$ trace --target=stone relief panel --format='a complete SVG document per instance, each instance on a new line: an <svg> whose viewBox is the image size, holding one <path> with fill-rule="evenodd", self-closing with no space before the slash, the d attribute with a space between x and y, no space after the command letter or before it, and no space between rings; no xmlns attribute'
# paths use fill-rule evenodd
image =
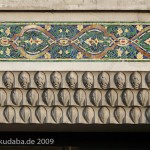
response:
<svg viewBox="0 0 150 150"><path fill-rule="evenodd" d="M126 81L125 76L122 72L118 72L115 76L114 79L115 83L118 88L119 89L123 89L125 86L125 81L126 83L125 79Z"/></svg>
<svg viewBox="0 0 150 150"><path fill-rule="evenodd" d="M50 123L55 124L62 123L77 124L75 123L90 124L107 124L111 123L116 124L143 124L150 123L149 107L136 107L138 106L130 107L121 107L123 106L117 107L105 107L107 106L97 107L90 106L82 107L76 107L78 106L68 107L61 106L47 107L43 106L37 107L30 107L24 106L20 107L10 106L5 106L0 109L0 113L4 115L1 116L0 122L3 123L38 123L36 124Z"/></svg>
<svg viewBox="0 0 150 150"><path fill-rule="evenodd" d="M70 88L75 89L77 85L78 79L77 73L75 72L69 72L66 77L66 79L67 83Z"/></svg>
<svg viewBox="0 0 150 150"><path fill-rule="evenodd" d="M3 82L5 86L9 89L13 88L14 84L14 79L15 81L14 76L15 75L11 72L5 72L3 75Z"/></svg>
<svg viewBox="0 0 150 150"><path fill-rule="evenodd" d="M19 75L18 80L20 84L22 87L22 88L26 89L29 88L30 84L30 76L28 72L21 72Z"/></svg>
<svg viewBox="0 0 150 150"><path fill-rule="evenodd" d="M98 81L99 83L102 88L102 89L106 89L109 88L109 83L110 85L109 81L110 83L110 78L108 73L106 72L101 72L98 77Z"/></svg>
<svg viewBox="0 0 150 150"><path fill-rule="evenodd" d="M12 72L9 71L5 72L1 72L0 83L0 123L37 123L41 124L46 123L66 123L73 124L77 123L92 124L94 123L103 124L113 123L118 124L123 124L127 123L129 124L150 123L150 100L149 77L149 72L81 72L83 71L66 72L62 71L58 72Z"/></svg>

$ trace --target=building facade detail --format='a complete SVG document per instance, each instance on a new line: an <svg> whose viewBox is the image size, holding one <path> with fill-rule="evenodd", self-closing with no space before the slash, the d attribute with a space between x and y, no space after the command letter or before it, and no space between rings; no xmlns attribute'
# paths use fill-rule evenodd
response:
<svg viewBox="0 0 150 150"><path fill-rule="evenodd" d="M150 123L150 101L149 78L149 72L143 71L138 72L134 71L130 72L110 71L106 72L96 71L87 72L89 71L69 71L71 72L63 71L55 72L47 71L27 71L18 72L16 71L7 71L5 72L0 72L0 123L55 123L53 124L63 123L76 124L74 123L95 124L119 124L128 123L126 124Z"/></svg>
<svg viewBox="0 0 150 150"><path fill-rule="evenodd" d="M14 60L19 61L24 60L29 61L38 60L47 61L68 60L72 60L76 61L83 60L94 60L98 61L102 60L107 61L115 61L120 60L131 61L144 60L149 61L150 54L149 50L150 42L150 27L149 23L144 23L140 22L134 23L125 22L120 23L98 22L88 23L82 22L74 23L72 22L68 23L64 22L60 23L55 22L43 23L36 22L22 23L24 22L16 23L9 22L5 23L0 23L0 60L6 60L10 61Z"/></svg>

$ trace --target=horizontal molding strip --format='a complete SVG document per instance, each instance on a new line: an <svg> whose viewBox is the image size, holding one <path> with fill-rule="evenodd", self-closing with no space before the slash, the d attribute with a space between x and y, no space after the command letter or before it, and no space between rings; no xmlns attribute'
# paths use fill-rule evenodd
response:
<svg viewBox="0 0 150 150"><path fill-rule="evenodd" d="M150 62L41 62L43 63L39 62L0 62L0 71L150 71Z"/></svg>
<svg viewBox="0 0 150 150"><path fill-rule="evenodd" d="M131 1L117 0L84 0L78 0L74 1L70 0L32 0L11 0L13 1L7 0L1 0L0 3L0 10L149 10L150 8L150 0L138 0L134 1L130 0Z"/></svg>
<svg viewBox="0 0 150 150"><path fill-rule="evenodd" d="M72 61L76 62L81 61L94 61L98 62L105 61L105 62L109 61L113 62L122 61L149 61L150 55L149 49L150 45L150 23L134 22L135 23L127 22L111 22L113 23L107 22L27 22L29 23L21 22L16 23L10 22L2 22L0 25L0 61L41 61L39 62L48 61Z"/></svg>
<svg viewBox="0 0 150 150"><path fill-rule="evenodd" d="M0 15L0 22L24 22L30 22L34 21L43 22L84 22L82 21L89 22L93 22L97 21L106 22L150 22L150 13L146 12L142 13L143 12L1 12Z"/></svg>
<svg viewBox="0 0 150 150"><path fill-rule="evenodd" d="M64 123L73 124L122 124L149 124L150 122L150 108L148 107L58 107L60 106L52 107L46 107L42 106L38 107L26 107L28 106L21 107L17 107L9 106L7 107L0 107L0 123L4 123L11 124L17 123L32 124L32 123L43 124L47 123L52 124L60 124Z"/></svg>

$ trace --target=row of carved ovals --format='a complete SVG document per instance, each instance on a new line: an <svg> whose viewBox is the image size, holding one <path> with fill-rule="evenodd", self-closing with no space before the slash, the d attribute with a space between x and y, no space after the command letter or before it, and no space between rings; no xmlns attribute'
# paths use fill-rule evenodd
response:
<svg viewBox="0 0 150 150"><path fill-rule="evenodd" d="M100 108L94 107L74 107L76 106L68 107L61 107L57 106L53 107L46 107L42 106L38 107L26 107L28 106L20 107L15 107L10 106L6 107L0 107L0 115L1 113L0 119L0 123L77 123L96 124L94 123L103 124L107 124L112 123L123 124L127 123L129 124L150 123L150 108L148 107L127 107L114 107L116 108L108 107L98 107Z"/></svg>
<svg viewBox="0 0 150 150"><path fill-rule="evenodd" d="M74 90L70 89L62 89L58 90L54 89L47 89L43 90L31 89L27 90L23 89L15 89L11 90L5 89L0 89L0 106L12 105L21 106L27 105L28 106L57 106L55 105L62 106L97 106L95 107L104 106L150 106L150 90L145 89L137 90L125 89L127 90L116 90L112 89L108 90L96 89L91 90L79 89Z"/></svg>
<svg viewBox="0 0 150 150"><path fill-rule="evenodd" d="M73 89L78 88L85 88L90 89L97 88L106 89L110 88L121 89L129 88L133 89L146 88L150 88L150 72L23 72L12 72L6 71L8 72L1 72L2 83L1 87L10 89L13 88L25 88L23 89L32 88L37 88L41 89L46 88L53 88L57 89L62 88L69 88Z"/></svg>

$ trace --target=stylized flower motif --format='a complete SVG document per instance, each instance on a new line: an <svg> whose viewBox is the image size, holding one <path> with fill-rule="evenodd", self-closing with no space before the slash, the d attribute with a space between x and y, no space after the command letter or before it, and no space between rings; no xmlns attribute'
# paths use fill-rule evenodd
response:
<svg viewBox="0 0 150 150"><path fill-rule="evenodd" d="M122 51L119 49L117 49L117 53L120 58L122 54Z"/></svg>
<svg viewBox="0 0 150 150"><path fill-rule="evenodd" d="M144 41L144 42L149 45L150 45L150 38Z"/></svg>
<svg viewBox="0 0 150 150"><path fill-rule="evenodd" d="M6 55L10 56L10 49L8 47L6 50Z"/></svg>
<svg viewBox="0 0 150 150"><path fill-rule="evenodd" d="M143 55L139 52L137 55L137 59L143 59Z"/></svg>
<svg viewBox="0 0 150 150"><path fill-rule="evenodd" d="M79 51L76 57L77 59L81 59L83 56L84 55L80 52Z"/></svg>
<svg viewBox="0 0 150 150"><path fill-rule="evenodd" d="M3 53L3 51L1 49L0 52L1 56Z"/></svg>
<svg viewBox="0 0 150 150"><path fill-rule="evenodd" d="M26 40L25 42L31 44L29 45L37 44L35 45L39 45L44 41L38 38L37 38L34 40L31 36L30 40Z"/></svg>
<svg viewBox="0 0 150 150"><path fill-rule="evenodd" d="M58 53L61 55L63 53L61 49Z"/></svg>
<svg viewBox="0 0 150 150"><path fill-rule="evenodd" d="M94 41L95 45L97 46L99 42L100 41L96 38Z"/></svg>
<svg viewBox="0 0 150 150"><path fill-rule="evenodd" d="M104 42L100 40L100 41L96 38L97 39L92 39L90 38L88 39L84 42L90 46L93 44L95 44L97 46L99 42L102 43Z"/></svg>
<svg viewBox="0 0 150 150"><path fill-rule="evenodd" d="M86 45L87 43L90 47L92 43L93 42L91 38L89 38L85 41Z"/></svg>
<svg viewBox="0 0 150 150"><path fill-rule="evenodd" d="M40 45L43 41L41 39L37 38L35 41L36 45Z"/></svg>
<svg viewBox="0 0 150 150"><path fill-rule="evenodd" d="M65 32L68 33L69 31L67 28Z"/></svg>
<svg viewBox="0 0 150 150"><path fill-rule="evenodd" d="M4 30L2 29L0 29L0 32L4 32Z"/></svg>
<svg viewBox="0 0 150 150"><path fill-rule="evenodd" d="M69 51L67 50L64 52L67 54L69 54Z"/></svg>
<svg viewBox="0 0 150 150"><path fill-rule="evenodd" d="M121 35L123 32L124 31L120 28L118 28L117 33L119 35Z"/></svg>
<svg viewBox="0 0 150 150"><path fill-rule="evenodd" d="M5 32L7 35L7 36L11 34L10 29L10 28L11 27L7 28Z"/></svg>
<svg viewBox="0 0 150 150"><path fill-rule="evenodd" d="M77 25L77 30L81 31L83 29L83 25Z"/></svg>
<svg viewBox="0 0 150 150"><path fill-rule="evenodd" d="M127 29L125 29L126 34L129 30Z"/></svg>
<svg viewBox="0 0 150 150"><path fill-rule="evenodd" d="M137 25L136 27L138 31L141 31L143 29L143 25Z"/></svg>
<svg viewBox="0 0 150 150"><path fill-rule="evenodd" d="M129 53L126 49L125 54L127 55Z"/></svg>
<svg viewBox="0 0 150 150"><path fill-rule="evenodd" d="M62 29L59 29L60 34L62 31Z"/></svg>
<svg viewBox="0 0 150 150"><path fill-rule="evenodd" d="M51 54L47 52L47 54L46 52L44 56L46 59L50 59L51 58Z"/></svg>
<svg viewBox="0 0 150 150"><path fill-rule="evenodd" d="M46 23L45 28L48 32L51 28L51 25L47 24Z"/></svg>

